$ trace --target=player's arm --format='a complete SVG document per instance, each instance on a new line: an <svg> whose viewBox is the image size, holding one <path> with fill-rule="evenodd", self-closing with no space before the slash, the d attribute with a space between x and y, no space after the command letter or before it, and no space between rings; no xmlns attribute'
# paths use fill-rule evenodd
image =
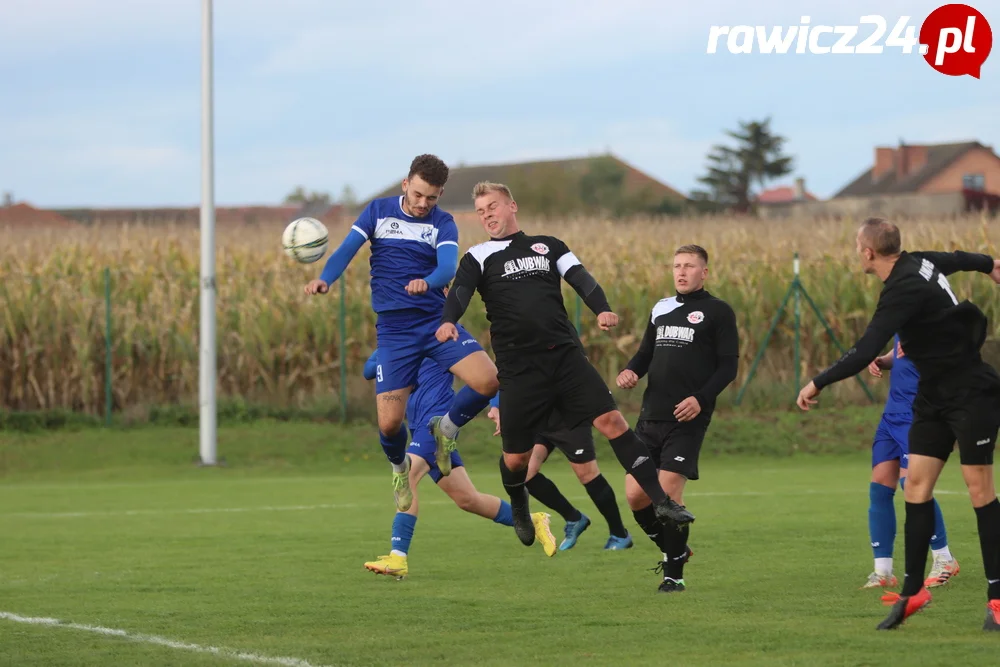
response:
<svg viewBox="0 0 1000 667"><path fill-rule="evenodd" d="M376 348L365 363L363 372L365 380L371 380L375 378L377 374L378 358L378 349Z"/></svg>
<svg viewBox="0 0 1000 667"><path fill-rule="evenodd" d="M812 382L817 390L853 376L865 369L879 354L902 326L920 308L921 302L920 278L915 277L895 285L884 291L880 297L876 310L864 334L851 349L832 365L814 378Z"/></svg>
<svg viewBox="0 0 1000 667"><path fill-rule="evenodd" d="M441 225L438 230L436 253L437 259L437 265L434 271L424 278L429 288L438 289L447 286L456 275L459 257L458 234L457 226L453 219Z"/></svg>
<svg viewBox="0 0 1000 667"><path fill-rule="evenodd" d="M360 249L370 238L374 232L374 218L370 203L359 216L338 248L328 259L318 280L314 280L307 285L306 292L313 294L325 292L342 274Z"/></svg>
<svg viewBox="0 0 1000 667"><path fill-rule="evenodd" d="M478 260L470 253L466 253L459 264L455 276L454 282L451 287L446 298L441 321L442 325L449 324L454 325L461 319L469 305L482 277L482 268Z"/></svg>
<svg viewBox="0 0 1000 667"><path fill-rule="evenodd" d="M635 354L629 361L625 369L634 372L638 378L644 377L648 371L652 360L655 348L656 328L652 321L652 316L647 320L647 326L639 347Z"/></svg>
<svg viewBox="0 0 1000 667"><path fill-rule="evenodd" d="M574 290L591 311L596 315L612 311L602 287L564 243L555 238L552 249L558 272Z"/></svg>
<svg viewBox="0 0 1000 667"><path fill-rule="evenodd" d="M716 370L701 389L693 394L699 405L705 405L707 399L714 399L732 382L736 379L738 369L739 349L739 339L735 314L730 307L726 307L717 322L715 334L716 346L715 352L717 363Z"/></svg>
<svg viewBox="0 0 1000 667"><path fill-rule="evenodd" d="M917 251L909 254L919 259L928 259L942 274L949 275L962 271L967 272L979 272L989 274L995 270L996 264L991 256L984 254L961 251L947 252L925 251Z"/></svg>

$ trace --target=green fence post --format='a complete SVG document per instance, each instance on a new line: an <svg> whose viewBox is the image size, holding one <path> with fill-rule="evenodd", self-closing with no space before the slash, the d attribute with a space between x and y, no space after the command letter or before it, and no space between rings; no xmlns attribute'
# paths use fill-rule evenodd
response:
<svg viewBox="0 0 1000 667"><path fill-rule="evenodd" d="M347 390L346 383L347 379L346 364L347 359L346 348L346 284L345 276L342 275L339 281L340 287L340 339L339 344L340 366L340 411L341 423L346 422L347 410Z"/></svg>
<svg viewBox="0 0 1000 667"><path fill-rule="evenodd" d="M794 252L793 271L794 275L793 280L796 285L794 307L794 360L795 382L794 390L796 397L801 386L801 350L800 346L801 312L801 293L799 275L799 271L800 265L798 252Z"/></svg>
<svg viewBox="0 0 1000 667"><path fill-rule="evenodd" d="M111 281L110 268L106 267L104 271L105 303L106 325L105 338L105 422L108 427L112 424L112 374L113 370L112 357L113 350L112 337L111 292Z"/></svg>

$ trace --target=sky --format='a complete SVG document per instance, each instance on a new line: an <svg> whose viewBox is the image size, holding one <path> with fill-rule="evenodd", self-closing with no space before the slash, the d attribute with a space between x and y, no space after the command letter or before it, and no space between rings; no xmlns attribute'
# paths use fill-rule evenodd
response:
<svg viewBox="0 0 1000 667"><path fill-rule="evenodd" d="M362 200L402 180L413 156L430 151L452 166L563 158L610 152L678 190L689 193L705 170L705 154L741 121L770 119L795 161L795 171L774 185L804 177L808 191L827 198L870 166L876 145L977 140L1000 150L1000 52L990 55L978 78L939 74L920 55L887 48L883 54L738 54L705 52L711 25L793 26L809 15L809 24L858 25L861 16L880 14L891 28L905 14L916 28L939 3L922 0L700 0L506 0L501 4L466 0L282 0L214 0L214 189L216 205L277 204L298 185L336 195L349 184ZM0 9L0 189L39 207L194 206L201 201L201 0L3 0ZM1000 43L1000 0L976 0L970 3L987 17ZM873 30L861 25L855 45Z"/></svg>

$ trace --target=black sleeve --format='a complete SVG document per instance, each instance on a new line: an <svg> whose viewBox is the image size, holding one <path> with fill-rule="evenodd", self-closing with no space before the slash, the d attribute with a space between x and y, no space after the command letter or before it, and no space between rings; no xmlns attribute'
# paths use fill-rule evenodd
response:
<svg viewBox="0 0 1000 667"><path fill-rule="evenodd" d="M994 270L994 260L990 255L960 251L948 252L921 251L909 253L919 259L928 259L942 274L949 275L962 271L971 272L980 272L988 274Z"/></svg>
<svg viewBox="0 0 1000 667"><path fill-rule="evenodd" d="M586 269L575 255L562 240L552 237L548 237L551 252L558 272L577 293L590 310L596 315L612 311L603 289L597 281Z"/></svg>
<svg viewBox="0 0 1000 667"><path fill-rule="evenodd" d="M653 355L655 348L656 329L651 316L647 322L647 326L638 350L626 366L626 370L631 370L636 373L638 377L642 378L648 371Z"/></svg>
<svg viewBox="0 0 1000 667"><path fill-rule="evenodd" d="M739 338L735 314L731 308L727 305L720 314L715 331L715 351L717 362L716 370L703 387L693 395L703 407L706 403L706 399L714 399L737 377L739 353Z"/></svg>
<svg viewBox="0 0 1000 667"><path fill-rule="evenodd" d="M566 281L580 296L589 309L596 315L606 312L610 312L611 308L606 298L604 291L596 280L582 264L577 264L568 270L564 277Z"/></svg>
<svg viewBox="0 0 1000 667"><path fill-rule="evenodd" d="M441 323L457 323L468 307L482 277L482 268L478 260L471 253L466 253L459 264L456 275L444 305Z"/></svg>
<svg viewBox="0 0 1000 667"><path fill-rule="evenodd" d="M813 379L816 388L821 389L832 384L851 377L862 371L876 358L906 321L921 307L921 279L915 275L911 278L903 280L884 290L880 297L874 314L865 332L855 345L836 362Z"/></svg>

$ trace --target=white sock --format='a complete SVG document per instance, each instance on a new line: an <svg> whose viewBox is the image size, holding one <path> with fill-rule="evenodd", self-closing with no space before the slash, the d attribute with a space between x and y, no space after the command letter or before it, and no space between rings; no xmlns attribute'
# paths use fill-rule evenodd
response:
<svg viewBox="0 0 1000 667"><path fill-rule="evenodd" d="M390 554L396 556L406 557L407 555L406 553L395 549L391 550Z"/></svg>
<svg viewBox="0 0 1000 667"><path fill-rule="evenodd" d="M440 423L439 423L441 431L445 436L452 439L456 438L459 432L459 427L454 424L447 413L441 418Z"/></svg>
<svg viewBox="0 0 1000 667"><path fill-rule="evenodd" d="M940 549L936 549L932 550L935 559L947 561L953 560L953 557L948 546L946 546Z"/></svg>
<svg viewBox="0 0 1000 667"><path fill-rule="evenodd" d="M404 457L404 463L400 464L391 463L394 473L402 473L406 472L408 466L407 465L408 461Z"/></svg>
<svg viewBox="0 0 1000 667"><path fill-rule="evenodd" d="M875 572L880 575L887 576L892 574L893 560L890 556L890 558L874 558L875 568Z"/></svg>
<svg viewBox="0 0 1000 667"><path fill-rule="evenodd" d="M662 552L663 560L664 562L668 562L669 560L669 559L668 555L664 552Z"/></svg>

